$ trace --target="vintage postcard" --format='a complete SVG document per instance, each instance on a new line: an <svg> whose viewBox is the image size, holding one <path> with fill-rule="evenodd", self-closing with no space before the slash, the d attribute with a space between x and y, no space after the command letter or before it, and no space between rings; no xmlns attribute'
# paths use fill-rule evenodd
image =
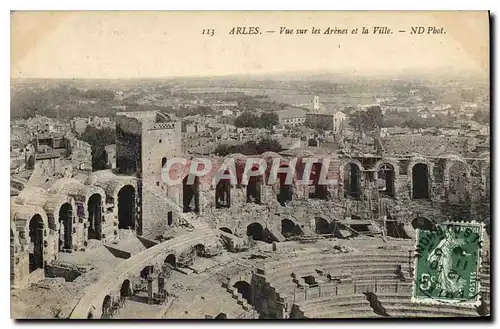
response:
<svg viewBox="0 0 500 329"><path fill-rule="evenodd" d="M10 229L11 317L17 319L370 319L490 317L490 16L488 11L258 11L60 11L16 11L11 13Z"/></svg>

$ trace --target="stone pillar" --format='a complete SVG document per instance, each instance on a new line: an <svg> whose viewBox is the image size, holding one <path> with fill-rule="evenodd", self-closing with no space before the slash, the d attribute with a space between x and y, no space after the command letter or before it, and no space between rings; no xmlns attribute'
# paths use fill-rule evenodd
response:
<svg viewBox="0 0 500 329"><path fill-rule="evenodd" d="M153 292L153 279L150 277L148 277L147 280L148 281L147 284L148 300L148 304L152 304Z"/></svg>

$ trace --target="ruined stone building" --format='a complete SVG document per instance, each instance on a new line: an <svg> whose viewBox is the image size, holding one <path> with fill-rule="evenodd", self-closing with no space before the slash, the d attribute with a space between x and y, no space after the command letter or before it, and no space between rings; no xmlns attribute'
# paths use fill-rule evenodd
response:
<svg viewBox="0 0 500 329"><path fill-rule="evenodd" d="M315 317L307 298L348 298L346 303L358 300L368 316L381 311L370 308L363 293L377 293L394 291L408 297L412 276L408 263L408 253L414 245L414 228L449 220L475 220L488 223L490 219L490 162L482 144L469 139L458 138L450 139L408 136L380 138L363 152L343 147L336 150L318 147L303 147L279 153L268 152L254 156L266 162L268 168L262 175L243 180L246 163L251 157L240 154L209 158L215 171L228 159L235 159L236 182L225 179L213 184L214 172L200 177L189 176L189 169L196 157L183 155L180 123L159 112L121 112L116 119L116 169L93 172L83 169L73 162L64 162L64 157L40 156L35 150L27 151L24 169L11 176L11 283L18 302L25 296L35 296L32 300L51 300L32 307L45 315L49 304L58 309L57 316L76 318L110 318L119 302L127 299L129 304L121 306L123 316L140 311L137 317L196 318L204 317L257 318ZM177 158L185 158L185 163L171 166L168 174L177 184L166 184L164 169ZM280 171L275 182L270 181L272 164L277 160ZM314 158L310 177L302 177L309 158ZM65 283L51 286L47 278L64 277ZM332 184L325 185L318 183L324 170ZM38 291L32 284L48 285L48 291ZM52 293L63 297L53 300L42 297ZM287 184L285 170L293 176L291 184ZM55 149L60 141L52 140L49 147ZM80 149L77 142L71 146L73 151ZM467 309L468 314L479 314L475 310ZM361 235L369 238L356 240Z"/></svg>

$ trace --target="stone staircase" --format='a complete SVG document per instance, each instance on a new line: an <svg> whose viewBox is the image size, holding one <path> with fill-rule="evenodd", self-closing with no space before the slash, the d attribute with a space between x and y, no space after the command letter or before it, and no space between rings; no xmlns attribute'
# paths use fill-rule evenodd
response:
<svg viewBox="0 0 500 329"><path fill-rule="evenodd" d="M374 312L370 305L370 303L363 294L353 294L349 295L344 295L328 296L308 299L294 304L291 311L291 318L354 318L378 317L379 315Z"/></svg>
<svg viewBox="0 0 500 329"><path fill-rule="evenodd" d="M249 311L253 310L253 306L249 304L248 304L247 300L243 298L241 293L239 293L237 289L234 287L230 286L229 281L227 281L222 283L222 288L223 288L231 295L232 299L235 299L236 303L241 306L241 308L245 311Z"/></svg>

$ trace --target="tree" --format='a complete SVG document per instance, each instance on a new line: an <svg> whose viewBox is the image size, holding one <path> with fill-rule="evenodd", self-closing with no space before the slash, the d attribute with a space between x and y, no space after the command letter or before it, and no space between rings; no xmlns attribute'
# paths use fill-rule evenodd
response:
<svg viewBox="0 0 500 329"><path fill-rule="evenodd" d="M273 125L277 124L279 120L277 114L273 112L264 112L259 116L255 115L250 112L244 112L235 119L235 126L239 127L262 128L269 128Z"/></svg>
<svg viewBox="0 0 500 329"><path fill-rule="evenodd" d="M269 113L266 112L262 113L259 119L257 124L259 128L269 128L273 126L274 125L278 124L279 120L278 116L275 112L271 112Z"/></svg>
<svg viewBox="0 0 500 329"><path fill-rule="evenodd" d="M178 111L177 115L181 117L191 116L198 115L205 116L209 115L213 115L216 113L210 107L204 106L197 106L199 107L191 108L182 108Z"/></svg>
<svg viewBox="0 0 500 329"><path fill-rule="evenodd" d="M258 117L249 112L243 112L242 114L235 119L235 126L240 127L255 127Z"/></svg>
<svg viewBox="0 0 500 329"><path fill-rule="evenodd" d="M240 153L246 155L255 155L270 151L273 152L279 152L283 150L282 145L277 141L269 138L265 138L257 142L255 141L248 141L241 144L235 145L230 146L225 144L219 144L215 150L214 153L220 156L226 156L230 154L236 153Z"/></svg>
<svg viewBox="0 0 500 329"><path fill-rule="evenodd" d="M99 129L95 127L91 126L87 126L85 130L79 137L79 139L83 140L91 145L92 162L92 166L94 171L98 170L107 169L105 146L115 143L115 130L111 128L107 128Z"/></svg>
<svg viewBox="0 0 500 329"><path fill-rule="evenodd" d="M369 128L373 129L371 130L380 128L382 124L383 118L382 110L381 110L380 106L372 106L367 109L366 114L366 118L367 122L366 123Z"/></svg>
<svg viewBox="0 0 500 329"><path fill-rule="evenodd" d="M383 117L382 112L380 106L371 106L365 111L356 111L351 113L349 117L349 124L357 130L364 131L372 131L377 129L381 127L383 122Z"/></svg>

